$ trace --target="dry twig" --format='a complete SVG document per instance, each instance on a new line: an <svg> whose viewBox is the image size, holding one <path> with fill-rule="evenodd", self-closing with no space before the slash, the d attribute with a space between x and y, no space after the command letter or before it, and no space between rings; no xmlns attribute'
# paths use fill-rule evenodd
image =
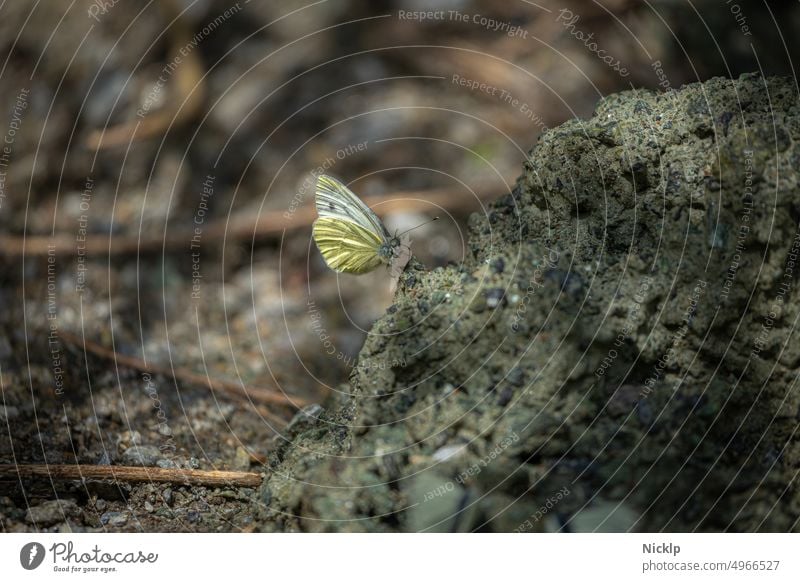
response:
<svg viewBox="0 0 800 582"><path fill-rule="evenodd" d="M210 377L181 368L161 366L149 364L138 358L117 353L89 340L85 340L71 333L60 330L59 335L60 339L67 343L103 359L113 361L120 365L145 373L165 376L195 386L204 386L214 391L219 391L241 400L249 399L257 403L300 408L310 403L307 399L290 395L270 388L246 386L239 383Z"/></svg>
<svg viewBox="0 0 800 582"><path fill-rule="evenodd" d="M259 473L231 471L214 471L179 469L168 469L145 467L99 465L69 465L27 464L23 465L5 464L0 466L0 479L12 478L17 479L41 477L62 480L104 479L128 482L162 482L191 485L212 486L256 487L260 486L262 479Z"/></svg>

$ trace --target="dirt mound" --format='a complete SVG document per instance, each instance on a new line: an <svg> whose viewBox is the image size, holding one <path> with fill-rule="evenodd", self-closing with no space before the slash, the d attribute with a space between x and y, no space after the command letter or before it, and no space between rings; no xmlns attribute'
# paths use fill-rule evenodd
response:
<svg viewBox="0 0 800 582"><path fill-rule="evenodd" d="M415 530L548 531L637 530L797 530L800 508L795 478L798 464L798 391L794 386L800 353L796 336L800 198L800 108L796 87L787 80L748 75L735 80L714 79L672 92L629 91L604 98L589 121L573 120L543 134L513 192L471 222L471 256L462 264L427 272L413 262L405 272L395 302L373 327L350 381L328 411L310 410L294 419L290 442L280 448L261 491L267 530Z"/></svg>

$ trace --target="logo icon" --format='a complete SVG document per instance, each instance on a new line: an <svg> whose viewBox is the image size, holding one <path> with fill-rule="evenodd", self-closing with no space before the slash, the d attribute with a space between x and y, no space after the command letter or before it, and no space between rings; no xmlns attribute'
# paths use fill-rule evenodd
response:
<svg viewBox="0 0 800 582"><path fill-rule="evenodd" d="M33 570L40 566L45 557L45 549L42 544L35 542L30 542L23 546L20 552L20 562L23 568L27 570Z"/></svg>

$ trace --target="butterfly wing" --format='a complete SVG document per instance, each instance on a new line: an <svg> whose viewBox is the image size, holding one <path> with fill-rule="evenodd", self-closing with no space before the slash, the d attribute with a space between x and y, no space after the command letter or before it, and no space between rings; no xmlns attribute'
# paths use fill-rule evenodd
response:
<svg viewBox="0 0 800 582"><path fill-rule="evenodd" d="M354 274L363 274L374 269L382 263L378 251L383 241L377 234L361 225L344 218L335 218L328 216L320 218L313 223L313 237L327 265L334 270Z"/></svg>
<svg viewBox="0 0 800 582"><path fill-rule="evenodd" d="M322 174L318 177L317 181L315 202L319 218L329 218L340 219L354 223L372 232L384 242L388 241L389 235L380 219L372 210L341 182L330 176Z"/></svg>

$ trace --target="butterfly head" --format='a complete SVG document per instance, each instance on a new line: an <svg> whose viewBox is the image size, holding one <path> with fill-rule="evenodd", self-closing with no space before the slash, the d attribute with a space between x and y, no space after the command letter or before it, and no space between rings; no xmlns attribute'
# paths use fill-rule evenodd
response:
<svg viewBox="0 0 800 582"><path fill-rule="evenodd" d="M389 264L398 255L401 244L400 237L395 236L388 239L379 246L378 254L383 262Z"/></svg>

